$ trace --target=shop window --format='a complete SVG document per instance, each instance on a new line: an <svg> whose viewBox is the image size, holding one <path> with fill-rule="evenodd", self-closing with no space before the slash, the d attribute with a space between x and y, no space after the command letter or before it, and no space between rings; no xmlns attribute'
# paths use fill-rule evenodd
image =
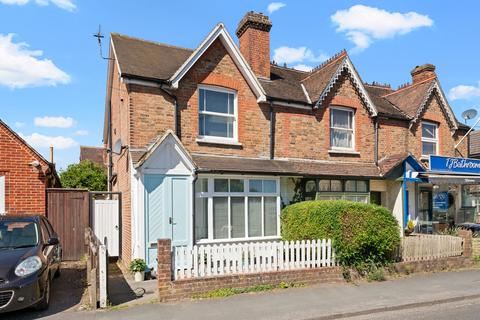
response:
<svg viewBox="0 0 480 320"><path fill-rule="evenodd" d="M434 123L426 122L422 122L422 156L434 155L438 154L438 125Z"/></svg>
<svg viewBox="0 0 480 320"><path fill-rule="evenodd" d="M304 181L305 199L310 200L316 199L321 200L338 200L342 199L352 201L367 203L369 202L369 182L366 180L340 180L318 179L318 191L315 192L317 185L316 181L312 179L307 179Z"/></svg>

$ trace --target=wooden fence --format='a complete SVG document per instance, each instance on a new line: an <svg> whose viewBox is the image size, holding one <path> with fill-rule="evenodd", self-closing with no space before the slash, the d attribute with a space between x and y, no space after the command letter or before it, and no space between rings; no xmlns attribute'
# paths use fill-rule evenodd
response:
<svg viewBox="0 0 480 320"><path fill-rule="evenodd" d="M463 239L460 237L445 235L426 235L422 234L420 235L413 235L405 237L402 239L401 255L403 261L416 261L429 260L448 257L461 256L463 252Z"/></svg>
<svg viewBox="0 0 480 320"><path fill-rule="evenodd" d="M286 241L229 244L207 245L196 245L192 247L173 247L173 256L174 278L179 279L223 275L298 269L328 267L336 265L334 253L332 247L332 240L319 240L290 242Z"/></svg>
<svg viewBox="0 0 480 320"><path fill-rule="evenodd" d="M89 286L89 299L90 305L94 308L100 307L101 308L107 308L107 290L108 268L108 254L106 246L97 238L91 228L87 227L85 230L85 244L87 248L88 257L87 258L87 279Z"/></svg>

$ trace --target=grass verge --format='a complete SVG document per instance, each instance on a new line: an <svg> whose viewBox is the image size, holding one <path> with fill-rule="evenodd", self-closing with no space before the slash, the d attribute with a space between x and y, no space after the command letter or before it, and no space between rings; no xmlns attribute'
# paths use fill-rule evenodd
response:
<svg viewBox="0 0 480 320"><path fill-rule="evenodd" d="M276 285L267 284L263 285L257 285L248 287L240 288L224 288L211 291L195 295L193 298L196 299L212 298L227 297L234 295L245 293L258 292L273 290L278 288L283 289L295 287L302 287L306 285L302 284L298 284L281 282L280 284Z"/></svg>

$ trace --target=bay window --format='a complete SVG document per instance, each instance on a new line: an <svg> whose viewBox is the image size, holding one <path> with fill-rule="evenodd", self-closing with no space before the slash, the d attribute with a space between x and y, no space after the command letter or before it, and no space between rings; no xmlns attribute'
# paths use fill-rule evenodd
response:
<svg viewBox="0 0 480 320"><path fill-rule="evenodd" d="M275 178L255 178L214 176L214 177L199 177L196 182L195 221L195 241L227 241L269 238L279 237L279 217L280 207L279 180Z"/></svg>
<svg viewBox="0 0 480 320"><path fill-rule="evenodd" d="M199 140L219 140L236 141L237 137L236 110L236 91L221 88L205 86L201 86L198 90L199 104Z"/></svg>
<svg viewBox="0 0 480 320"><path fill-rule="evenodd" d="M330 107L330 141L332 149L349 150L354 150L355 146L354 119L354 110L346 108L336 107Z"/></svg>
<svg viewBox="0 0 480 320"><path fill-rule="evenodd" d="M422 156L434 155L438 154L438 125L434 123L426 122L422 122Z"/></svg>

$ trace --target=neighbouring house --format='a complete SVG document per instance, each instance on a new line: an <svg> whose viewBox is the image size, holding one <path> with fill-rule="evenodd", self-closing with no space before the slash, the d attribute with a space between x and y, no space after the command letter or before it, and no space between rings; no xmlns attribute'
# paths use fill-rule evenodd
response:
<svg viewBox="0 0 480 320"><path fill-rule="evenodd" d="M59 178L55 169L55 165L49 162L43 157L5 123L0 120L0 214L45 214L46 210L46 188L61 187Z"/></svg>
<svg viewBox="0 0 480 320"><path fill-rule="evenodd" d="M462 139L470 128L458 122L444 94L432 64L415 67L411 73L413 82L396 89L378 83L366 84L361 78L346 51L342 51L307 73L270 62L270 32L272 24L268 17L260 13L248 12L241 20L236 31L239 46L222 23L216 25L197 48L189 49L135 38L115 33L111 34L104 133L104 143L111 151L114 144L120 152L112 154L112 175L117 176L111 189L123 192L122 211L122 259L145 258L151 267L155 266L157 238L171 238L173 246L240 241L279 239L280 235L280 210L292 201L315 199L340 199L376 203L390 208L403 228L409 217L417 222L418 232L437 232L460 220L463 184L468 184L465 177L448 171L436 172L429 170L430 159L455 159L467 157L467 139ZM435 206L435 196L448 196L441 208Z"/></svg>
<svg viewBox="0 0 480 320"><path fill-rule="evenodd" d="M102 147L80 146L80 156L79 161L89 160L97 164L102 167L106 167L105 155L106 155L105 149L106 148Z"/></svg>

